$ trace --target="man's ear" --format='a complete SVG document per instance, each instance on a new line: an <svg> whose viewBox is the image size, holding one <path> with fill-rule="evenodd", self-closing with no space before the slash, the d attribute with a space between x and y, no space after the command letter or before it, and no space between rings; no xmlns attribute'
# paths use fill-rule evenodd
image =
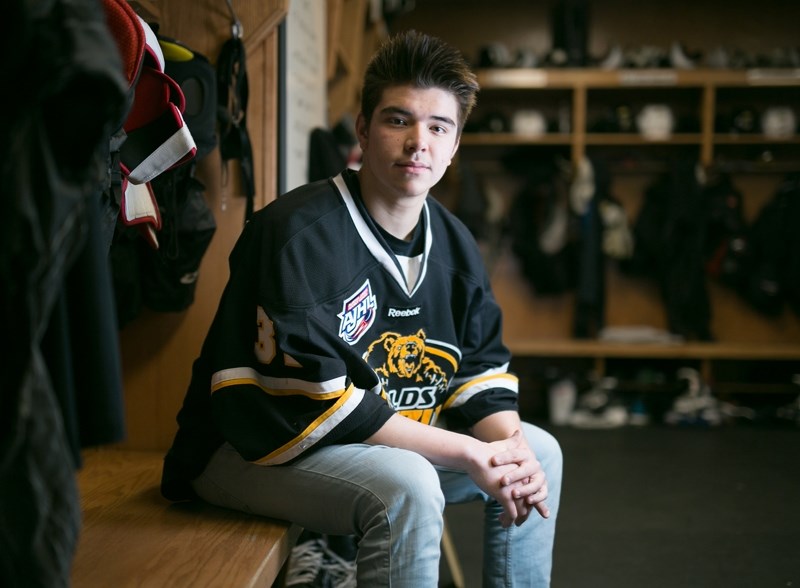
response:
<svg viewBox="0 0 800 588"><path fill-rule="evenodd" d="M450 165L455 157L459 147L460 143L460 134L458 138L457 138L451 154L450 161L448 162L448 166Z"/></svg>
<svg viewBox="0 0 800 588"><path fill-rule="evenodd" d="M358 140L360 146L362 150L366 147L366 143L368 139L368 124L363 114L359 112L357 116L355 124L356 136Z"/></svg>

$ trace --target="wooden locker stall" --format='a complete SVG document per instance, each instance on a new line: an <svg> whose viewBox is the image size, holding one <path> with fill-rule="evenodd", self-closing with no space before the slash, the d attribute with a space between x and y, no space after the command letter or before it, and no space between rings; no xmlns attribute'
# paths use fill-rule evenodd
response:
<svg viewBox="0 0 800 588"><path fill-rule="evenodd" d="M190 379L192 363L198 354L228 276L228 256L244 225L245 201L239 179L237 162L229 161L227 174L223 174L218 147L199 163L198 177L205 183L207 200L214 212L217 229L201 264L194 303L183 313L160 313L147 310L123 328L120 333L127 423L127 439L123 445L130 448L165 450L170 445L176 429L175 419ZM261 208L276 197L277 187L279 39L278 27L287 15L289 0L267 0L256 2L233 2L233 7L242 26L249 88L247 125L253 149L256 187L255 208ZM214 64L223 44L232 34L232 17L225 0L175 0L168 2L151 2L131 2L146 21L157 24L160 33L180 41L204 55Z"/></svg>

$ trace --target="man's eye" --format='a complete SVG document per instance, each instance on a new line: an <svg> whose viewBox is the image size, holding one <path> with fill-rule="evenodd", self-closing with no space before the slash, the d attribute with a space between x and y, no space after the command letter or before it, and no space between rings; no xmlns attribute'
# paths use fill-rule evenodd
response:
<svg viewBox="0 0 800 588"><path fill-rule="evenodd" d="M395 125L399 126L403 126L407 123L404 119L400 118L391 118L390 120L389 118L389 123Z"/></svg>
<svg viewBox="0 0 800 588"><path fill-rule="evenodd" d="M447 131L446 127L442 126L433 126L431 130L435 133L439 134L443 134L447 132Z"/></svg>

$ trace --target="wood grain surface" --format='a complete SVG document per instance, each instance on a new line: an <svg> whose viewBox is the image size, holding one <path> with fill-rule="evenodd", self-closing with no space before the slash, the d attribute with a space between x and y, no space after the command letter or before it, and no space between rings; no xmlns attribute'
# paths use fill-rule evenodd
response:
<svg viewBox="0 0 800 588"><path fill-rule="evenodd" d="M158 489L163 453L104 449L85 452L84 465L79 474L83 524L72 576L74 588L137 587L269 587L278 575L300 530L287 522L249 515L200 503L171 503L162 498Z"/></svg>

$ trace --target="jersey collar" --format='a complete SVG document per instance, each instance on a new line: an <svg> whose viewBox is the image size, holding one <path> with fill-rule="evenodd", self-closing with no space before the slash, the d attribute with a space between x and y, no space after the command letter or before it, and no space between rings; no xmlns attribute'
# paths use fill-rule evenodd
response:
<svg viewBox="0 0 800 588"><path fill-rule="evenodd" d="M410 297L414 295L421 285L426 275L429 255L432 243L432 233L430 229L430 216L427 201L423 203L422 221L424 228L424 252L419 275L412 288L410 288L403 269L390 249L370 226L372 224L361 211L343 175L340 174L333 178L333 182L344 201L351 219L361 239L372 255L406 293Z"/></svg>

